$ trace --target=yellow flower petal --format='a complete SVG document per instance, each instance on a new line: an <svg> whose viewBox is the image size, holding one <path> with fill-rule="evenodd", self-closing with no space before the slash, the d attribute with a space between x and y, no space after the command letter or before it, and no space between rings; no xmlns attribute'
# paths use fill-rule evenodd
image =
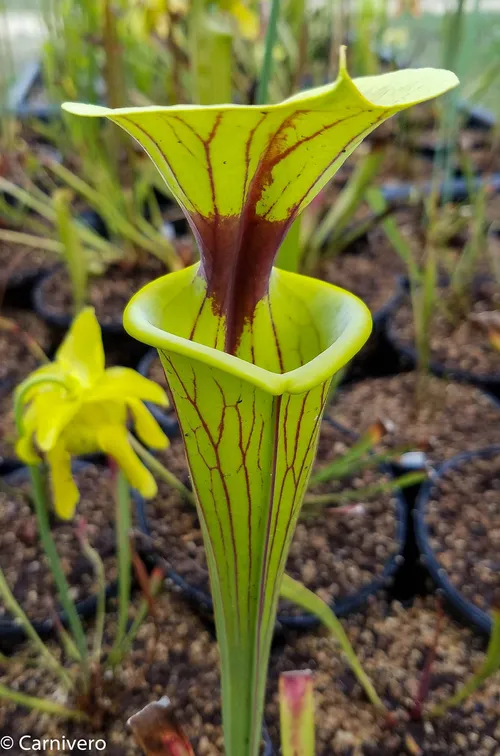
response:
<svg viewBox="0 0 500 756"><path fill-rule="evenodd" d="M18 458L27 465L36 465L40 463L41 459L36 453L35 449L32 442L32 438L28 436L24 436L18 440L15 445L15 451Z"/></svg>
<svg viewBox="0 0 500 756"><path fill-rule="evenodd" d="M71 468L71 457L64 445L60 443L47 452L46 458L50 469L50 480L52 492L54 508L57 515L61 518L67 520L71 519L74 515L75 509L80 497L78 489L72 477Z"/></svg>
<svg viewBox="0 0 500 756"><path fill-rule="evenodd" d="M155 496L157 492L157 487L155 479L146 467L142 463L129 444L127 431L125 427L110 425L99 429L97 435L100 448L105 453L113 457L126 477L130 485L135 488L146 498L151 498Z"/></svg>
<svg viewBox="0 0 500 756"><path fill-rule="evenodd" d="M164 406L168 406L168 399L165 391L156 383L144 377L131 368L114 367L106 370L102 378L92 390L88 397L88 401L116 400L125 402L129 398L134 398Z"/></svg>
<svg viewBox="0 0 500 756"><path fill-rule="evenodd" d="M134 423L135 431L143 443L154 449L165 449L169 444L169 440L153 416L140 400L134 399L128 399L127 404L132 414Z"/></svg>
<svg viewBox="0 0 500 756"><path fill-rule="evenodd" d="M35 396L34 405L36 409L37 417L36 439L37 445L41 450L46 452L55 446L61 434L70 423L81 407L81 401L68 399L58 392L48 391Z"/></svg>
<svg viewBox="0 0 500 756"><path fill-rule="evenodd" d="M253 11L241 1L232 3L230 8L230 12L237 22L238 28L242 36L246 39L254 41L258 38L259 32L259 19L256 13Z"/></svg>
<svg viewBox="0 0 500 756"><path fill-rule="evenodd" d="M74 376L84 386L90 386L104 373L105 359L102 341L101 330L93 309L87 306L75 318L67 335L56 355L56 361L64 371Z"/></svg>
<svg viewBox="0 0 500 756"><path fill-rule="evenodd" d="M127 416L127 409L125 403L118 401L108 401L81 403L79 410L66 427L63 436L66 447L73 454L89 454L100 450L98 435L100 428L109 426L126 428Z"/></svg>

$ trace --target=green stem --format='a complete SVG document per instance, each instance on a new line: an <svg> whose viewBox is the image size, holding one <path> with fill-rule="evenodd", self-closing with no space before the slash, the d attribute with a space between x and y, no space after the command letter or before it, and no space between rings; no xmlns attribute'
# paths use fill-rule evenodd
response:
<svg viewBox="0 0 500 756"><path fill-rule="evenodd" d="M153 455L131 434L129 434L129 440L132 447L146 464L149 469L170 486L176 490L192 505L196 507L196 502L194 494L171 472Z"/></svg>
<svg viewBox="0 0 500 756"><path fill-rule="evenodd" d="M33 497L41 541L48 560L62 606L64 610L80 656L85 681L88 681L88 654L85 633L74 603L70 595L70 589L64 573L50 529L48 514L48 505L42 472L39 466L30 465L29 470L32 483ZM45 375L29 379L22 384L15 393L14 406L14 412L18 435L21 436L23 432L23 401L26 394L33 386L44 383L51 383L60 385L67 389L65 381L56 376Z"/></svg>
<svg viewBox="0 0 500 756"><path fill-rule="evenodd" d="M116 635L109 657L110 666L115 667L119 660L119 650L126 636L130 601L131 581L131 552L129 536L131 525L131 511L130 490L126 479L121 470L117 469L116 476L116 516L117 538L118 572L118 615Z"/></svg>
<svg viewBox="0 0 500 756"><path fill-rule="evenodd" d="M64 249L64 258L72 292L72 304L74 314L78 314L85 304L88 296L88 265L85 252L72 215L71 206L71 192L67 189L57 189L53 195L53 202L56 215L56 220L59 237Z"/></svg>
<svg viewBox="0 0 500 756"><path fill-rule="evenodd" d="M29 619L15 598L10 589L5 578L4 572L0 569L0 594L7 610L18 620L26 635L39 652L41 657L45 662L47 666L59 676L66 687L71 688L71 682L69 677L65 671L43 642L31 623Z"/></svg>
<svg viewBox="0 0 500 756"><path fill-rule="evenodd" d="M116 648L113 653L108 659L108 663L112 666L116 666L126 655L129 651L141 626L148 614L150 605L147 599L143 598L141 602L135 618L120 647ZM150 593L153 598L157 595L163 583L163 573L151 576L150 587Z"/></svg>
<svg viewBox="0 0 500 756"><path fill-rule="evenodd" d="M273 54L274 48L277 38L277 31L280 8L280 0L272 0L270 16L266 34L264 58L256 96L256 104L263 104L268 102L268 96L269 84L272 72L273 62Z"/></svg>
<svg viewBox="0 0 500 756"><path fill-rule="evenodd" d="M0 684L0 697L8 700L16 704L45 713L51 714L66 719L87 720L88 716L83 712L73 709L68 708L54 702L24 694L10 689L2 684Z"/></svg>
<svg viewBox="0 0 500 756"><path fill-rule="evenodd" d="M102 560L97 550L92 547L84 534L81 538L82 551L93 566L97 584L97 600L95 626L94 632L93 655L98 664L101 657L106 609L106 585L104 565Z"/></svg>
<svg viewBox="0 0 500 756"><path fill-rule="evenodd" d="M38 522L39 531L42 544L48 560L57 589L60 601L66 615L71 632L75 640L76 646L80 655L84 680L88 683L89 670L86 638L80 618L70 594L70 588L64 573L50 529L48 514L48 505L41 468L37 466L29 466L33 489L35 510Z"/></svg>
<svg viewBox="0 0 500 756"><path fill-rule="evenodd" d="M425 472L412 472L403 475L394 480L379 482L363 488L343 491L336 493L321 494L315 495L311 494L306 496L304 500L305 505L325 507L324 506L338 505L348 501L358 501L371 498L380 493L388 493L396 489L404 488L421 482L427 477Z"/></svg>

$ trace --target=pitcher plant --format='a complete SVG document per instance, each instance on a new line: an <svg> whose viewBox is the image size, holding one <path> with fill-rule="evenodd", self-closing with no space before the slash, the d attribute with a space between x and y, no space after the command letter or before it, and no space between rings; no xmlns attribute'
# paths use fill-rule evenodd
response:
<svg viewBox="0 0 500 756"><path fill-rule="evenodd" d="M224 105L129 108L112 109L84 104L65 104L65 110L80 116L105 116L124 128L149 154L185 213L199 247L200 263L153 281L133 297L124 314L125 328L137 339L158 348L183 435L208 562L221 658L224 736L227 756L255 756L259 752L267 666L281 579L315 453L318 434L330 380L363 346L371 330L371 317L365 305L353 295L327 283L272 267L278 250L293 221L327 183L367 134L395 113L453 88L458 81L452 72L429 69L407 70L352 80L347 73L343 50L336 82L301 93L275 105L253 106Z"/></svg>

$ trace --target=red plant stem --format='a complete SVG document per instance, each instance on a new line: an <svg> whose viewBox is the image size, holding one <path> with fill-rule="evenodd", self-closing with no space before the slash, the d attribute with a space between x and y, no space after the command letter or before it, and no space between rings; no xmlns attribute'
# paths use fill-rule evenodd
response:
<svg viewBox="0 0 500 756"><path fill-rule="evenodd" d="M410 714L411 719L419 721L422 717L423 706L427 698L430 686L432 669L436 658L439 639L443 628L444 614L440 599L438 597L437 602L437 622L434 637L422 673L417 693Z"/></svg>
<svg viewBox="0 0 500 756"><path fill-rule="evenodd" d="M143 561L135 549L133 539L131 537L131 555L133 568L142 593L148 605L150 615L156 619L156 612L153 595L152 595L150 587L150 579ZM161 569L159 572L162 573Z"/></svg>

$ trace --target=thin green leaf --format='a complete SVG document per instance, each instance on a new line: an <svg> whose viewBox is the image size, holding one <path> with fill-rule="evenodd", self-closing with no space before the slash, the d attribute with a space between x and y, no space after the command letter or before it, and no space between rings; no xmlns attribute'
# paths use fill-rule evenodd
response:
<svg viewBox="0 0 500 756"><path fill-rule="evenodd" d="M304 609L318 618L330 631L345 655L348 663L372 704L378 709L385 711L386 708L376 692L373 685L364 671L346 634L342 625L328 605L301 583L295 580L285 573L282 580L280 590L281 598L288 600Z"/></svg>

